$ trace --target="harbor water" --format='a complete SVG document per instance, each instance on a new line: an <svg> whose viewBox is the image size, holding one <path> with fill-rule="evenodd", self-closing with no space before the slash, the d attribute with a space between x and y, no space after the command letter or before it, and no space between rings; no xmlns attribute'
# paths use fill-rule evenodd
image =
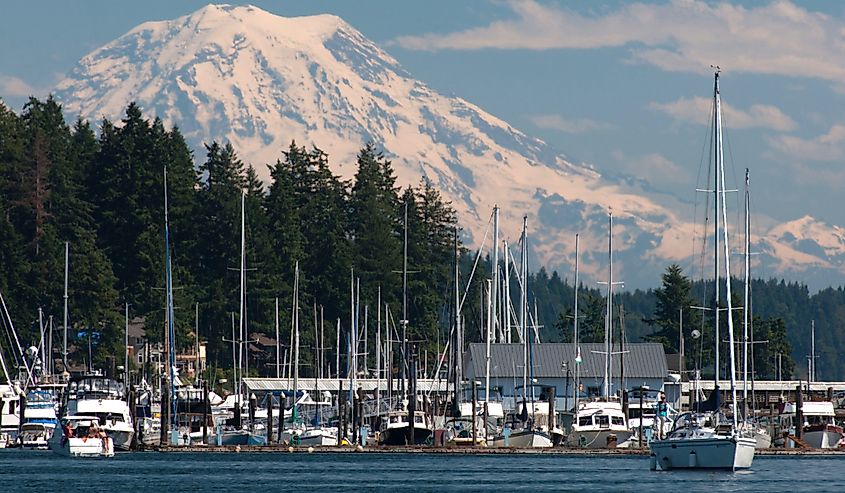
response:
<svg viewBox="0 0 845 493"><path fill-rule="evenodd" d="M650 472L647 456L498 455L366 453L133 453L119 454L112 459L72 459L59 457L49 452L0 450L0 481L4 493L23 491L78 491L115 493L221 491L255 492L272 491L584 491L665 491L669 492L726 491L806 492L843 491L845 480L840 473L845 465L845 457L803 456L761 456L756 458L752 470L739 472L691 471Z"/></svg>

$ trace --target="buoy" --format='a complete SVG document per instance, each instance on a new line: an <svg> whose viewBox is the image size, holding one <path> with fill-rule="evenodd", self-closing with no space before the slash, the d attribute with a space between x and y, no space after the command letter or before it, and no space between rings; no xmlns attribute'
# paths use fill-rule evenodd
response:
<svg viewBox="0 0 845 493"><path fill-rule="evenodd" d="M313 447L309 446L307 450L309 454L310 453L313 453L314 449Z"/></svg>
<svg viewBox="0 0 845 493"><path fill-rule="evenodd" d="M656 471L657 469L657 458L655 454L650 454L650 470L652 471Z"/></svg>
<svg viewBox="0 0 845 493"><path fill-rule="evenodd" d="M240 445L236 445L235 450L235 452L240 452L241 450L241 449Z"/></svg>
<svg viewBox="0 0 845 493"><path fill-rule="evenodd" d="M294 448L291 446L288 447L288 452L292 453L293 451L294 453Z"/></svg>
<svg viewBox="0 0 845 493"><path fill-rule="evenodd" d="M357 445L356 447L356 451L358 452L362 452L364 450L362 446L361 445Z"/></svg>

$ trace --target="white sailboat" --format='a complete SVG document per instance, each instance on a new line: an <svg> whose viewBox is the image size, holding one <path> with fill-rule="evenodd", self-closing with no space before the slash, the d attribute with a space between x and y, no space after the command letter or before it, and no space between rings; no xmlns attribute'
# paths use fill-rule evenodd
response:
<svg viewBox="0 0 845 493"><path fill-rule="evenodd" d="M658 467L664 470L684 468L728 469L732 470L750 468L753 461L756 442L747 429L739 424L739 411L737 405L736 370L734 336L731 312L731 294L730 251L728 242L722 138L721 105L719 87L719 70L717 66L714 80L714 134L716 143L715 166L715 223L715 304L714 308L716 341L718 348L719 318L719 261L720 233L719 224L721 220L725 262L726 306L729 348L730 352L730 377L732 397L732 415L730 420L725 419L719 409L703 415L684 413L676 419L672 430L665 439L650 441L650 468L655 471ZM715 378L718 382L719 369L717 352ZM717 386L714 392L720 392ZM717 393L715 402L719 402Z"/></svg>
<svg viewBox="0 0 845 493"><path fill-rule="evenodd" d="M612 213L608 214L608 264L607 299L605 322L605 352L604 394L603 398L591 401L581 401L576 408L576 416L572 424L572 431L568 437L570 445L586 448L604 448L611 447L625 443L632 435L620 401L611 397L611 381L612 375L611 366L612 356L620 353L614 353L612 333L613 327L613 286L622 283L613 282Z"/></svg>

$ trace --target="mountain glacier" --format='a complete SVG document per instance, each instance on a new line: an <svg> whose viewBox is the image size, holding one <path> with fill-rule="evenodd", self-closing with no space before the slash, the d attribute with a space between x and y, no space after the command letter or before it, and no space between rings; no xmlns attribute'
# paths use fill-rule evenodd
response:
<svg viewBox="0 0 845 493"><path fill-rule="evenodd" d="M547 265L569 275L574 258L575 232L581 233L582 271L594 280L606 277L607 214L614 211L615 278L624 278L630 286L656 286L667 262L686 263L693 251L692 239L696 234L688 206L671 197L656 197L642 188L641 180L605 177L592 166L574 163L539 139L533 138L462 98L441 95L406 72L397 61L347 23L333 15L284 18L251 6L209 5L177 19L144 23L84 57L56 89L56 98L62 102L69 117L119 120L128 102L135 100L146 114L161 117L167 125L177 125L193 147L197 161L204 159L203 143L212 140L231 141L239 155L267 177L266 164L274 162L291 142L319 146L328 153L334 171L348 178L355 173L355 154L366 141L374 141L393 162L400 185L430 181L456 207L469 244L490 246L490 214L495 203L501 207L502 237L516 244L523 215L527 216L533 265ZM816 233L831 229L807 217L758 238L757 246L767 254L754 260L772 274L809 271L836 279L845 264L845 242L842 234L826 234L826 247L813 244Z"/></svg>

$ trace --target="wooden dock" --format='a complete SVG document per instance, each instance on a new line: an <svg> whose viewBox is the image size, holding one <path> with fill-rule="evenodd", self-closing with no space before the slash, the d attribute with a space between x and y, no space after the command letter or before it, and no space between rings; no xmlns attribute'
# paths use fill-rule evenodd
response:
<svg viewBox="0 0 845 493"><path fill-rule="evenodd" d="M548 455L571 456L648 456L648 449L625 448L605 449L591 449L562 447L548 448L527 448L441 447L383 447L379 446L357 447L340 446L336 447L291 447L282 445L260 446L183 446L146 448L146 451L154 451L166 453L295 453L300 454L317 453L324 454L329 453L414 454L499 455ZM770 448L755 451L757 456L845 456L845 449Z"/></svg>

